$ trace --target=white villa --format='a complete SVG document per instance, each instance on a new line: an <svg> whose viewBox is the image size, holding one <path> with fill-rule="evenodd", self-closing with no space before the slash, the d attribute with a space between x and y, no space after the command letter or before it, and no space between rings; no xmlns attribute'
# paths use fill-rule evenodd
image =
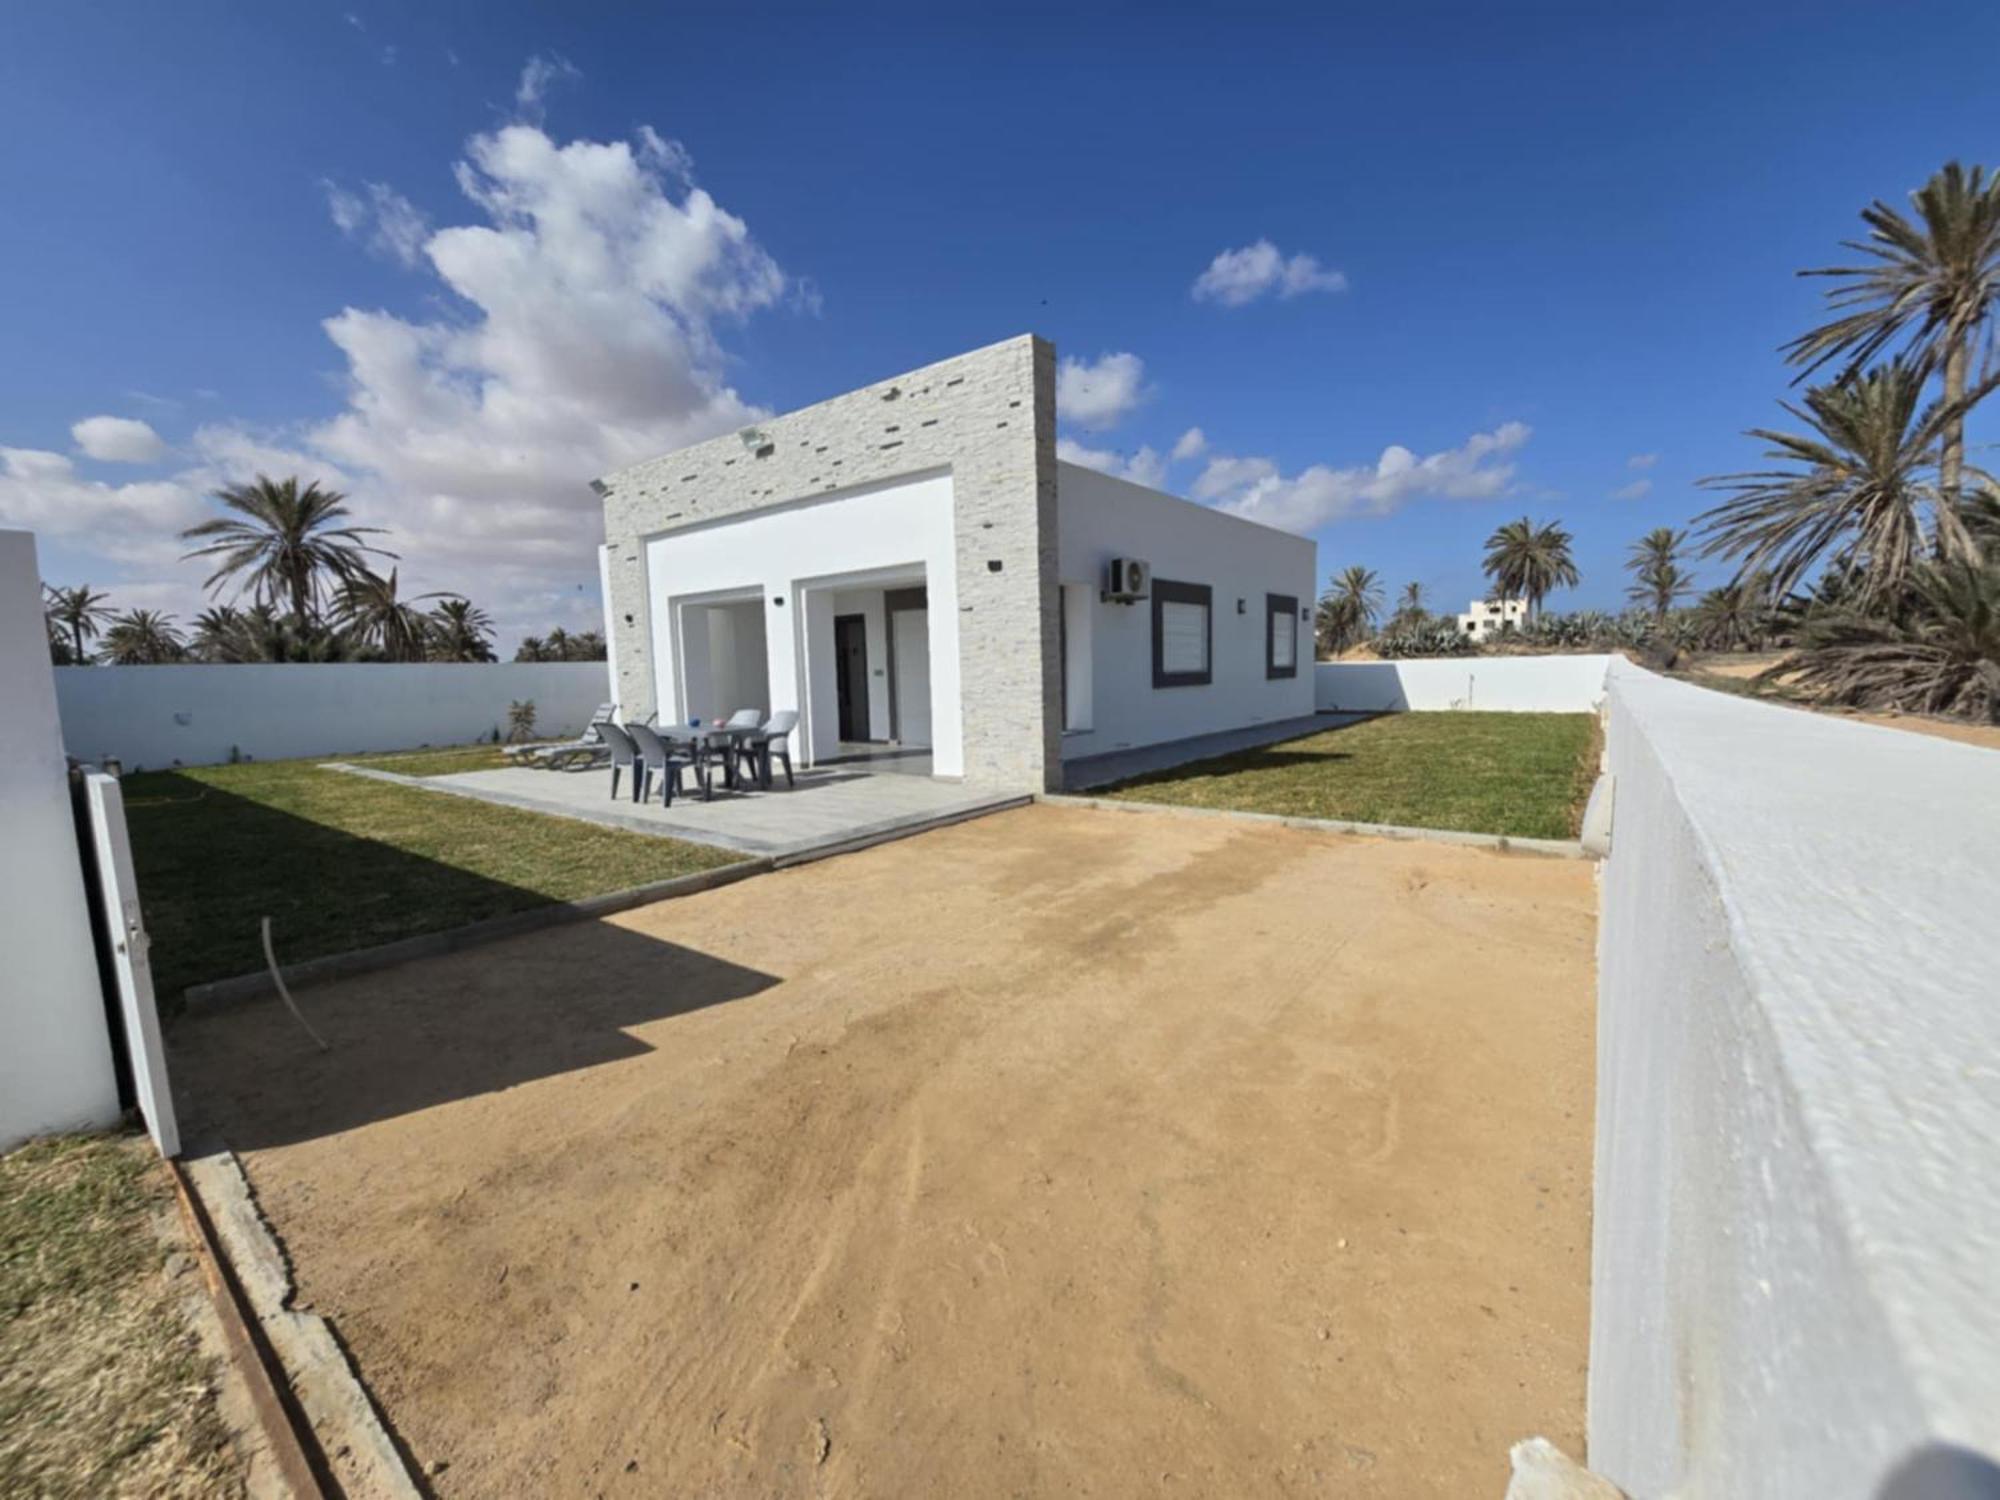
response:
<svg viewBox="0 0 2000 1500"><path fill-rule="evenodd" d="M604 590L613 687L625 717L707 722L745 708L799 711L794 754L805 765L893 752L926 754L932 776L1024 790L1060 788L1065 765L1102 754L1303 719L1314 713L1311 617L1317 563L1314 542L1056 459L1055 350L1044 340L1024 336L862 389L596 480L605 508Z"/></svg>
<svg viewBox="0 0 2000 1500"><path fill-rule="evenodd" d="M1526 601L1517 599L1507 600L1470 600L1468 611L1457 616L1460 633L1476 641L1485 641L1508 628L1519 629L1525 624L1527 612Z"/></svg>

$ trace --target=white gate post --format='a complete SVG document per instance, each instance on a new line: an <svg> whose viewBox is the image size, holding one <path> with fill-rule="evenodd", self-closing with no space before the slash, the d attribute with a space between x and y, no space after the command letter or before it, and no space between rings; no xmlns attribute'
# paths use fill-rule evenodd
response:
<svg viewBox="0 0 2000 1500"><path fill-rule="evenodd" d="M120 1115L109 1031L94 948L57 712L33 536L25 532L0 529L0 1151L36 1134L109 1125Z"/></svg>

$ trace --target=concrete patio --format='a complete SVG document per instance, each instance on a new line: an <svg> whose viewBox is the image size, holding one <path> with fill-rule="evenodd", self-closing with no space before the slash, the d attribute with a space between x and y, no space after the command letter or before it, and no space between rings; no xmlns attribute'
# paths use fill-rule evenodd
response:
<svg viewBox="0 0 2000 1500"><path fill-rule="evenodd" d="M1019 794L969 790L960 784L854 764L800 770L790 788L779 770L773 790L732 792L717 784L712 801L704 801L690 777L670 808L655 797L642 805L632 802L624 785L615 799L610 796L607 771L566 772L513 767L420 778L343 764L342 770L444 793L646 833L699 842L785 862L937 826L1029 800Z"/></svg>

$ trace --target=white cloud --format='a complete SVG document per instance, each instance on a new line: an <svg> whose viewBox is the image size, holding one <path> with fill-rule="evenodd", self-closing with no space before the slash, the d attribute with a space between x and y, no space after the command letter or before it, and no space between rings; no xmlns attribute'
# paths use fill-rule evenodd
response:
<svg viewBox="0 0 2000 1500"><path fill-rule="evenodd" d="M468 313L421 321L350 306L323 325L348 362L347 409L304 435L306 446L366 481L357 501L374 523L392 525L410 576L430 587L462 587L503 620L515 616L511 594L541 599L519 609L577 608L576 583L593 594L601 510L586 481L613 469L729 430L763 415L728 385L716 328L785 301L789 280L742 223L700 188L678 186L686 153L656 135L639 143L556 142L536 127L517 124L472 139L456 175L484 222L442 227L425 244L434 274Z"/></svg>
<svg viewBox="0 0 2000 1500"><path fill-rule="evenodd" d="M420 265L430 226L421 210L396 191L383 183L365 183L363 193L351 192L330 180L322 180L332 219L346 236L366 246L372 252L411 268Z"/></svg>
<svg viewBox="0 0 2000 1500"><path fill-rule="evenodd" d="M1109 429L1135 410L1150 393L1144 383L1144 364L1138 355L1126 352L1104 354L1095 363L1067 357L1060 362L1057 377L1057 410L1060 419L1094 431Z"/></svg>
<svg viewBox="0 0 2000 1500"><path fill-rule="evenodd" d="M389 529L381 544L401 554L403 590L462 589L495 616L507 651L522 632L598 628L596 544L602 539L601 505L587 481L621 466L740 427L766 414L731 388L722 333L760 310L791 305L803 296L741 221L687 179L686 151L653 131L631 142L557 142L537 127L515 123L471 139L457 175L471 208L422 242L417 261L443 310L420 318L348 306L322 325L347 362L343 401L333 416L260 430L216 420L193 434L188 468L156 484L113 486L82 478L64 454L0 448L0 522L26 525L62 542L64 556L123 608L125 581L165 598L182 578L181 613L200 607L201 563L181 563L178 530L215 513L205 497L216 487L264 473L316 478L348 495L356 521ZM379 220L370 196L365 233Z"/></svg>
<svg viewBox="0 0 2000 1500"><path fill-rule="evenodd" d="M551 54L532 56L524 67L515 91L515 102L524 119L539 123L550 88L557 82L575 80L582 76L580 70L563 56Z"/></svg>
<svg viewBox="0 0 2000 1500"><path fill-rule="evenodd" d="M1058 460L1080 465L1145 486L1157 488L1165 481L1167 461L1152 447L1143 445L1130 455L1111 450L1090 448L1069 438L1059 438L1056 447Z"/></svg>
<svg viewBox="0 0 2000 1500"><path fill-rule="evenodd" d="M1483 499L1504 494L1511 486L1516 468L1508 457L1528 441L1532 430L1523 423L1509 422L1488 433L1475 433L1459 446L1420 457L1399 444L1386 447L1374 465L1338 469L1318 464L1287 478L1270 458L1214 456L1192 489L1195 497L1247 518L1303 534L1344 515L1384 515L1417 498Z"/></svg>
<svg viewBox="0 0 2000 1500"><path fill-rule="evenodd" d="M141 464L155 462L168 452L167 446L150 424L142 420L100 415L81 420L72 426L71 433L79 449L88 456L99 461Z"/></svg>
<svg viewBox="0 0 2000 1500"><path fill-rule="evenodd" d="M1621 501L1635 501L1643 498L1653 490L1653 482L1646 478L1641 478L1612 491L1609 498Z"/></svg>
<svg viewBox="0 0 2000 1500"><path fill-rule="evenodd" d="M0 521L32 530L45 537L75 542L114 563L156 567L173 562L183 549L175 534L208 514L200 489L182 478L112 485L80 476L68 456L44 450L0 446Z"/></svg>
<svg viewBox="0 0 2000 1500"><path fill-rule="evenodd" d="M1633 454L1626 461L1629 468L1637 470L1649 469L1655 466L1659 462L1661 455L1656 452Z"/></svg>
<svg viewBox="0 0 2000 1500"><path fill-rule="evenodd" d="M1207 449L1207 441L1201 427L1190 427L1180 436L1171 449L1170 456L1173 462L1183 462L1200 456Z"/></svg>
<svg viewBox="0 0 2000 1500"><path fill-rule="evenodd" d="M1193 285L1192 294L1196 300L1213 300L1230 307L1243 306L1273 291L1284 300L1312 292L1342 292L1349 286L1345 274L1336 269L1324 266L1311 254L1297 253L1287 259L1269 239L1261 239L1246 247L1220 252Z"/></svg>

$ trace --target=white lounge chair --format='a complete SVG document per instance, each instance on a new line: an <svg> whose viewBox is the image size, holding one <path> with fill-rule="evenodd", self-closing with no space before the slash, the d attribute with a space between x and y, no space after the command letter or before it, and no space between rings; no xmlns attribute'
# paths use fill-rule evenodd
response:
<svg viewBox="0 0 2000 1500"><path fill-rule="evenodd" d="M597 707L582 734L574 740L536 743L503 747L502 754L507 758L533 767L547 769L583 769L610 754L610 747L600 732L602 726L613 721L617 705L606 702Z"/></svg>

